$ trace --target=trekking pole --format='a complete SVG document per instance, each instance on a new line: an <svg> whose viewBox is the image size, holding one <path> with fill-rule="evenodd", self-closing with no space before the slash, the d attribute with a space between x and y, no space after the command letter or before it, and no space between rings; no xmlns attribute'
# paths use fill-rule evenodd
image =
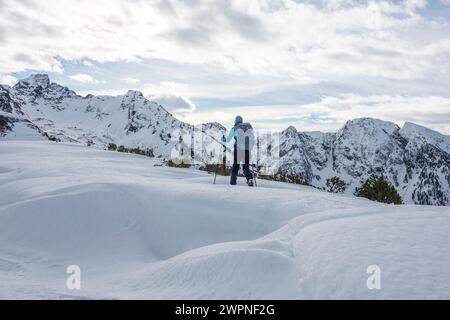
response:
<svg viewBox="0 0 450 320"><path fill-rule="evenodd" d="M257 177L259 173L258 167L259 163L259 158L260 154L259 153L259 149L260 145L259 136L257 138L257 148L256 161L256 165L253 165L255 169L253 173L254 178L255 182L255 187L257 187ZM256 169L256 173L255 171Z"/></svg>
<svg viewBox="0 0 450 320"><path fill-rule="evenodd" d="M215 173L214 180L213 184L216 184L216 180L218 171L219 164L217 162L216 167Z"/></svg>
<svg viewBox="0 0 450 320"><path fill-rule="evenodd" d="M217 163L216 166L214 178L213 184L216 184L217 175L218 171L219 163Z"/></svg>
<svg viewBox="0 0 450 320"><path fill-rule="evenodd" d="M225 173L226 169L226 146L225 144L221 144L223 145L223 157L222 157L224 173ZM219 163L216 164L216 167L214 180L213 184L216 184L216 182L218 171L220 165L220 161L219 159ZM223 134L222 138L222 142L225 138L225 137Z"/></svg>
<svg viewBox="0 0 450 320"><path fill-rule="evenodd" d="M254 164L252 167L256 168L256 172L254 168L253 173L253 174L255 185L256 188L257 186L257 181L258 171L256 166Z"/></svg>
<svg viewBox="0 0 450 320"><path fill-rule="evenodd" d="M226 175L226 152L227 150L226 145L227 144L223 143L223 160L222 158L223 166L223 174ZM225 136L223 136L222 139L222 141L225 140Z"/></svg>

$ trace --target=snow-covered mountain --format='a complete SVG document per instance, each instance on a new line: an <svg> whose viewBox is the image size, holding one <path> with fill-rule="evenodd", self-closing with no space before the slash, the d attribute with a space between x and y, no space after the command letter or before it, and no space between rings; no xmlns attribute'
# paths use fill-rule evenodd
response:
<svg viewBox="0 0 450 320"><path fill-rule="evenodd" d="M89 95L85 97L80 96L66 87L51 82L48 76L44 74L35 74L17 83L14 87L0 86L0 135L7 139L16 138L24 138L49 139L58 141L75 142L96 146L103 148L111 143L131 148L153 149L153 153L158 156L167 158L180 143L180 136L195 137L203 140L202 134L210 138L213 134L222 135L217 132L223 129L218 123L205 124L196 128L177 119L160 105L145 98L141 92L131 91L122 96L97 96Z"/></svg>
<svg viewBox="0 0 450 320"><path fill-rule="evenodd" d="M160 105L145 98L140 92L130 91L122 96L80 96L67 88L50 82L48 75L37 74L18 82L14 87L0 86L0 139L38 139L74 142L105 148L109 143L152 150L155 155L167 159L179 156L190 158L193 154L200 163L216 161L222 150L218 142L225 129L220 123L209 123L194 127L177 119ZM297 177L316 187L323 188L328 178L338 176L348 184L347 192L351 193L372 174L383 174L398 191L406 203L441 205L450 205L450 137L408 122L401 128L393 123L367 118L351 120L336 133L298 132L293 126L275 135L277 143L264 143L264 136L261 140L259 154L272 154L257 161L262 171Z"/></svg>
<svg viewBox="0 0 450 320"><path fill-rule="evenodd" d="M382 175L395 187L406 203L411 203L431 205L450 205L450 137L420 126L407 122L402 129L394 123L368 118L363 118L350 121L336 133L316 133L298 132L294 127L290 127L281 133L280 139L280 160L274 165L261 164L273 172L301 177L305 182L317 187L324 187L328 178L337 176L347 183L349 193L353 193L371 174Z"/></svg>

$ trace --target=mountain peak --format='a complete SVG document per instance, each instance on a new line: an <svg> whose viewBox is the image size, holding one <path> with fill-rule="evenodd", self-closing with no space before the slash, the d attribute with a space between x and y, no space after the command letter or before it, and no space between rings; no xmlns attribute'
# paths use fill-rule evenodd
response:
<svg viewBox="0 0 450 320"><path fill-rule="evenodd" d="M344 126L339 132L347 130L359 130L368 131L366 130L375 131L383 131L388 134L392 134L395 131L401 129L395 123L381 120L367 117L362 118L358 118L348 121Z"/></svg>
<svg viewBox="0 0 450 320"><path fill-rule="evenodd" d="M402 129L401 128L401 133L407 135L419 135L417 134L424 135L432 135L445 136L440 133L433 130L417 124L410 122L405 122L405 123Z"/></svg>
<svg viewBox="0 0 450 320"><path fill-rule="evenodd" d="M40 87L44 89L48 87L50 84L50 80L48 75L46 74L33 74L28 77L18 82L19 83L15 86L25 86L29 87L34 88Z"/></svg>
<svg viewBox="0 0 450 320"><path fill-rule="evenodd" d="M129 90L126 94L125 96L128 97L143 97L143 96L142 92L134 90Z"/></svg>
<svg viewBox="0 0 450 320"><path fill-rule="evenodd" d="M292 125L290 126L286 129L285 130L284 132L289 133L298 133L297 129L293 126Z"/></svg>
<svg viewBox="0 0 450 320"><path fill-rule="evenodd" d="M227 130L224 126L217 122L207 122L209 123L205 123L201 124L202 128L202 130L206 130L215 129L219 131L223 132Z"/></svg>
<svg viewBox="0 0 450 320"><path fill-rule="evenodd" d="M369 117L362 117L360 118L356 118L352 120L347 121L346 125L360 125L364 124L368 125L368 124L372 125L389 126L393 126L397 127L397 125L391 122L373 118Z"/></svg>
<svg viewBox="0 0 450 320"><path fill-rule="evenodd" d="M409 122L405 122L404 127L399 131L402 136L410 141L420 141L431 144L437 146L448 153L450 153L450 136L444 135L438 132L420 125Z"/></svg>

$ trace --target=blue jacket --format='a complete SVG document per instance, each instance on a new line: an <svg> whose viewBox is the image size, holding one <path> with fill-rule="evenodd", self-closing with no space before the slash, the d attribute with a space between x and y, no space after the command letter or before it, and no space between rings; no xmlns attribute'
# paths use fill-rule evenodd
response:
<svg viewBox="0 0 450 320"><path fill-rule="evenodd" d="M227 138L225 138L223 142L227 143L231 141L234 138L237 143L238 138L237 129L238 128L234 127L230 130L230 132Z"/></svg>

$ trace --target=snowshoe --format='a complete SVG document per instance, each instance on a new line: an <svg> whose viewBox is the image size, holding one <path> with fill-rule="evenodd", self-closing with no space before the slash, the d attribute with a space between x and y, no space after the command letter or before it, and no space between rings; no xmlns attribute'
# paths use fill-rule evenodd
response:
<svg viewBox="0 0 450 320"><path fill-rule="evenodd" d="M254 183L253 179L249 179L248 181L247 179L247 185L250 187L254 187Z"/></svg>

